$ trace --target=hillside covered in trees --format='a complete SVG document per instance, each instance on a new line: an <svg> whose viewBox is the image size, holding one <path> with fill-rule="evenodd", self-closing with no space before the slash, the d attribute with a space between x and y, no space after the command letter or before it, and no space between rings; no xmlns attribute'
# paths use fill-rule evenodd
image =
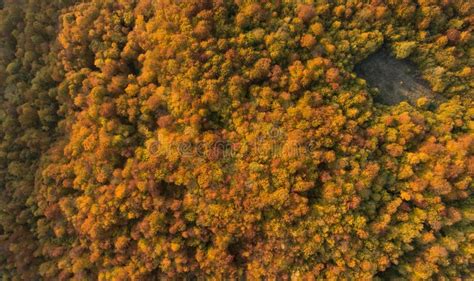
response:
<svg viewBox="0 0 474 281"><path fill-rule="evenodd" d="M0 277L4 280L252 280L427 280L474 280L474 199L472 195L474 184L474 2L465 0L310 0L0 0L0 230ZM410 61L419 71L432 95L385 106L374 101L382 94L355 71L358 65L384 47L396 59Z"/></svg>

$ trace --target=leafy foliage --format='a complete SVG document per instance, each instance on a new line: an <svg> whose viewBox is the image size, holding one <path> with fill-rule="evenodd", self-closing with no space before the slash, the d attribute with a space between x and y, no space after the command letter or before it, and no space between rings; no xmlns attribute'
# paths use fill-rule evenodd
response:
<svg viewBox="0 0 474 281"><path fill-rule="evenodd" d="M347 279L398 278L415 279L472 279L474 145L474 127L472 63L472 1L323 1L260 1L186 0L182 1L112 0L64 1L32 0L28 1L6 1L0 11L0 32L6 40L0 41L0 191L0 274L8 279L139 280L157 279L210 278ZM374 103L369 86L353 72L355 65L386 43L391 46L395 57L413 59L436 93L447 98L438 106L423 98L415 105L382 106Z"/></svg>

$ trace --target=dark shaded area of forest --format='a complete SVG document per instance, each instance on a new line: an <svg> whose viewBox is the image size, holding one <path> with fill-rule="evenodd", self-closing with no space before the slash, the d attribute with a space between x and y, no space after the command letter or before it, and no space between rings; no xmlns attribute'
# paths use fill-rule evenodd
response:
<svg viewBox="0 0 474 281"><path fill-rule="evenodd" d="M441 95L434 94L429 85L421 76L421 73L415 64L406 59L400 60L393 57L390 53L389 47L382 47L381 49L372 54L366 59L358 64L355 69L356 73L361 77L367 80L369 86L377 88L378 92L375 96L374 100L379 103L387 105L395 105L403 101L407 101L416 106L417 99L426 98L434 101L445 100Z"/></svg>

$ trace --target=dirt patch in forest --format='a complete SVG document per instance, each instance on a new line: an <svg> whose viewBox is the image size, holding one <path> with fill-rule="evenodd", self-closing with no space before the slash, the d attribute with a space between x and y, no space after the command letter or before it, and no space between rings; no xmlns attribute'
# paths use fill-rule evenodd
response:
<svg viewBox="0 0 474 281"><path fill-rule="evenodd" d="M435 95L432 91L427 81L423 80L416 65L408 60L399 60L390 55L390 51L384 47L360 63L354 68L357 75L365 79L370 87L378 88L379 92L374 98L375 102L387 105L395 105L403 101L407 101L414 105L419 98L425 97L433 101L440 100L439 95Z"/></svg>

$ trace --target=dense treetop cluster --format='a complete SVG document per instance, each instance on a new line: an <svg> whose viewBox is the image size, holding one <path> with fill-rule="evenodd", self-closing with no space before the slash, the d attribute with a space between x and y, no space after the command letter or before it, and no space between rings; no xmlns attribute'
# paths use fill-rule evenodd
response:
<svg viewBox="0 0 474 281"><path fill-rule="evenodd" d="M468 0L264 0L258 1L236 0L0 0L0 101L0 276L6 280L86 280L231 279L235 278L293 280L366 280L384 278L457 280L473 278L474 248L473 208L474 148L473 2ZM435 93L444 99L438 104L424 97L414 104L382 105L372 102L376 91L354 72L355 65L383 46L389 47L395 57L414 61Z"/></svg>

